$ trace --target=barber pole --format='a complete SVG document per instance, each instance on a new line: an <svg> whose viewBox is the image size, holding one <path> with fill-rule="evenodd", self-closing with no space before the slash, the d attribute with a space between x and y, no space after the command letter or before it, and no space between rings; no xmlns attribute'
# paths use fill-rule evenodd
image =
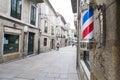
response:
<svg viewBox="0 0 120 80"><path fill-rule="evenodd" d="M81 4L81 34L82 40L80 42L80 49L84 51L94 51L96 48L96 41L95 43L93 28L94 30L94 18L93 14L94 16L94 11L92 3L93 5L94 1L95 0L82 0L83 2Z"/></svg>
<svg viewBox="0 0 120 80"><path fill-rule="evenodd" d="M87 40L94 39L94 35L93 30L94 29L93 24L94 26L93 17L93 9L91 7L90 9L83 11L82 16L82 21L81 19L82 23L81 22L82 26L81 25L82 32L82 38L83 40Z"/></svg>

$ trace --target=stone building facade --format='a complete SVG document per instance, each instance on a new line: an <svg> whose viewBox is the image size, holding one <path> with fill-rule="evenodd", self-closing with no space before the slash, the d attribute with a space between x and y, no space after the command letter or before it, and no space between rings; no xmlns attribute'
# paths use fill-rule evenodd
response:
<svg viewBox="0 0 120 80"><path fill-rule="evenodd" d="M68 27L66 22L64 18L61 14L57 13L57 21L56 34L56 39L58 44L59 42L60 46L61 47L65 47L67 45L67 41L66 41L68 34L67 36L68 30L67 26L68 28L69 26Z"/></svg>
<svg viewBox="0 0 120 80"><path fill-rule="evenodd" d="M37 3L42 2L42 0L10 0L0 0L0 38L1 36L0 41L0 62L6 62L11 60L16 59L27 56L28 55L37 54L38 52L38 35L37 16ZM32 10L35 13L31 13Z"/></svg>
<svg viewBox="0 0 120 80"><path fill-rule="evenodd" d="M50 0L44 0L44 3L39 4L40 10L39 11L40 17L40 21L39 19L40 23L41 34L40 37L40 52L44 52L49 51L53 49L55 49L56 43L56 34L55 30L57 22L56 23L57 17L57 16L56 12L53 7L49 1Z"/></svg>
<svg viewBox="0 0 120 80"><path fill-rule="evenodd" d="M97 45L96 49L94 53L92 52L90 53L91 63L91 79L94 80L119 80L120 78L120 55L119 57L120 53L119 54L120 50L120 39L119 34L120 34L119 30L120 32L120 26L119 28L120 24L119 22L120 17L119 15L120 11L119 6L120 8L120 1L118 0L96 0L96 2L99 6L100 3L101 5L103 4L102 8L100 12L97 11L99 10L96 10L94 11L95 15L95 19L96 19L94 24L95 24L94 30L95 36L96 42L97 40ZM100 13L101 12L101 15ZM99 15L101 16L98 16Z"/></svg>
<svg viewBox="0 0 120 80"><path fill-rule="evenodd" d="M94 35L96 43L96 47L94 51L88 51L90 52L82 51L80 49L80 53L78 53L78 57L77 61L78 65L78 74L81 78L81 80L119 80L120 78L120 41L120 35L119 37L120 31L120 25L119 21L120 17L119 15L120 11L119 6L120 8L120 1L118 0L93 0L95 5L93 6L94 10ZM71 0L73 7L73 12L77 12L78 11L77 8L79 9L75 4L77 5L79 1L73 2L73 0ZM86 65L86 60L89 61L89 66ZM79 0L82 1L84 0ZM77 27L79 27L78 25Z"/></svg>

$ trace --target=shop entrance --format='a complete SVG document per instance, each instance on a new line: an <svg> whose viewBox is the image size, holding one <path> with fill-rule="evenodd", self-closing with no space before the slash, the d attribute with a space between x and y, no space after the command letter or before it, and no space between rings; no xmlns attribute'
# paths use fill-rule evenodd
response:
<svg viewBox="0 0 120 80"><path fill-rule="evenodd" d="M54 49L54 39L52 39L51 42L51 49Z"/></svg>
<svg viewBox="0 0 120 80"><path fill-rule="evenodd" d="M34 33L29 32L31 33L29 33L28 46L28 55L29 55L33 54L34 50Z"/></svg>

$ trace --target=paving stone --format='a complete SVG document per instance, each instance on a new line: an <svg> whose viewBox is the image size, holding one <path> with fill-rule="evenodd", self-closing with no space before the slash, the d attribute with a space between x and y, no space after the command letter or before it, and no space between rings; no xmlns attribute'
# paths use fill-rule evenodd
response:
<svg viewBox="0 0 120 80"><path fill-rule="evenodd" d="M60 78L65 79L69 78L68 77L68 74L66 73L62 73L64 74L60 74Z"/></svg>
<svg viewBox="0 0 120 80"><path fill-rule="evenodd" d="M22 59L12 62L1 64L0 65L0 80L79 80L77 79L76 62L76 47L75 47L67 46L69 47L60 48L60 50L58 51L52 51L45 53L37 55L31 57L27 57L23 59Z"/></svg>

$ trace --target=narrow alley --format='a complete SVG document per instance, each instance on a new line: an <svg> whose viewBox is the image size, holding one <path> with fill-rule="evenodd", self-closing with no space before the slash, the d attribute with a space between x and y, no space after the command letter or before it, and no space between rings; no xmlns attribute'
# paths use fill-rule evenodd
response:
<svg viewBox="0 0 120 80"><path fill-rule="evenodd" d="M69 47L60 48L60 50L58 51L54 50L46 53L41 53L41 54L30 57L28 57L24 59L16 60L11 62L0 64L0 80L78 80L78 78L76 68L76 47L68 46Z"/></svg>

